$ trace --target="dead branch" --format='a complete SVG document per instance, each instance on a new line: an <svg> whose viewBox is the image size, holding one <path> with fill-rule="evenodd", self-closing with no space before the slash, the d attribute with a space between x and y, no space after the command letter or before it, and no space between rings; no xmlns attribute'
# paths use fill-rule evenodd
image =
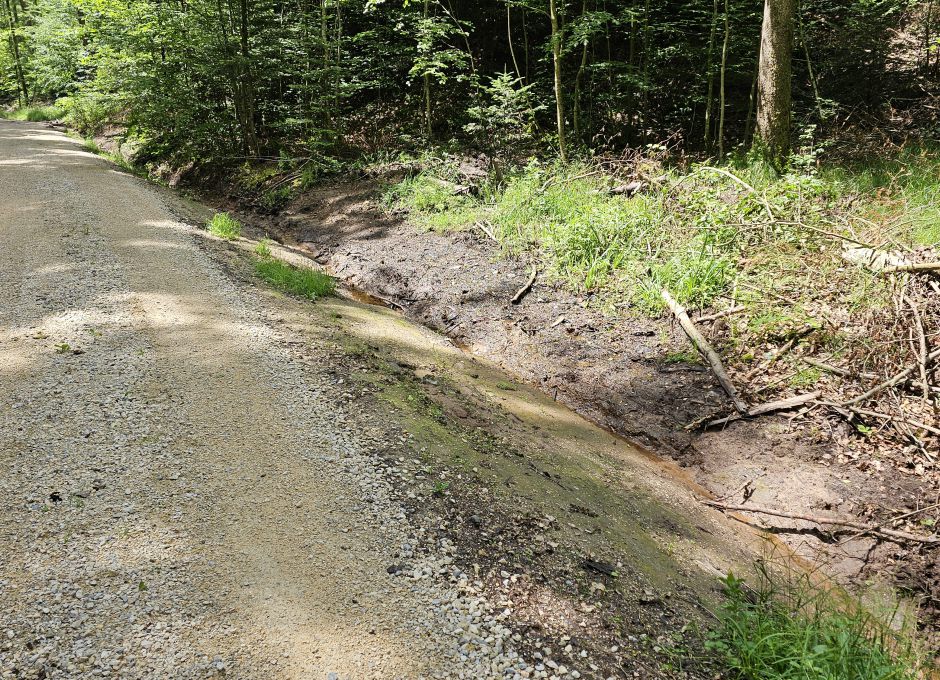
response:
<svg viewBox="0 0 940 680"><path fill-rule="evenodd" d="M511 304L518 305L531 289L538 275L538 269L533 264L530 276L526 283L519 289L511 300Z"/></svg>
<svg viewBox="0 0 940 680"><path fill-rule="evenodd" d="M910 376L919 367L920 363L916 365L906 368L887 380L874 387L863 394L849 401L843 402L842 406L851 406L863 402L879 393L896 385ZM930 363L940 357L940 348L930 353L926 358L926 363Z"/></svg>
<svg viewBox="0 0 940 680"><path fill-rule="evenodd" d="M902 531L884 528L880 525L874 524L867 524L854 521L796 513L791 513L757 506L739 505L733 505L712 501L703 501L704 504L726 511L755 513L784 518L811 522L820 525L840 526L861 531L897 541L904 541L929 544L935 544L940 543L940 539L936 536L921 536Z"/></svg>
<svg viewBox="0 0 940 680"><path fill-rule="evenodd" d="M695 319L695 323L703 323L715 321L741 312L745 310L745 306L736 306L729 309L709 315L701 316Z"/></svg>
<svg viewBox="0 0 940 680"><path fill-rule="evenodd" d="M631 197L645 188L646 184L645 182L638 180L634 180L634 181L611 188L607 190L608 195L620 195L628 197Z"/></svg>
<svg viewBox="0 0 940 680"><path fill-rule="evenodd" d="M940 428L935 427L918 421L907 418L870 410L862 409L852 406L847 406L823 400L815 402L819 405L828 407L838 412L844 417L849 418L851 412L858 415L883 419L887 421L897 421L940 436Z"/></svg>
<svg viewBox="0 0 940 680"><path fill-rule="evenodd" d="M498 244L500 243L491 230L487 226L488 223L484 220L485 221L479 221L474 224L474 226L478 227L483 233L496 243Z"/></svg>
<svg viewBox="0 0 940 680"><path fill-rule="evenodd" d="M740 398L717 353L704 337L689 317L686 311L670 294L666 289L662 287L661 295L670 310L674 314L688 338L709 363L719 382L732 401L737 412L743 414L747 412L747 404Z"/></svg>
<svg viewBox="0 0 940 680"><path fill-rule="evenodd" d="M775 221L775 216L769 203L754 187L735 175L721 168L710 166L702 166L701 169L703 170L716 172L726 176L750 191L762 204L765 209L770 220Z"/></svg>
<svg viewBox="0 0 940 680"><path fill-rule="evenodd" d="M919 350L919 370L923 394L923 398L926 402L930 397L930 387L927 376L927 363L928 349L923 321L919 308L913 300L906 294L901 294L904 300L912 310L915 322L915 326L918 332Z"/></svg>
<svg viewBox="0 0 940 680"><path fill-rule="evenodd" d="M875 374L864 372L854 372L850 370L834 366L809 357L802 357L803 362L827 372L844 377L856 377L868 380L876 380L880 377Z"/></svg>
<svg viewBox="0 0 940 680"><path fill-rule="evenodd" d="M705 426L706 429L723 425L746 418L792 409L796 407L818 399L822 394L817 391L761 404L750 408L744 413L735 413L723 418L708 422Z"/></svg>
<svg viewBox="0 0 940 680"><path fill-rule="evenodd" d="M931 272L940 271L940 262L927 262L925 263L906 263L887 267L882 270L883 274L902 273Z"/></svg>
<svg viewBox="0 0 940 680"><path fill-rule="evenodd" d="M903 267L911 266L910 262L897 253L884 251L869 247L851 247L845 249L842 254L842 258L849 262L861 265L876 272L885 272Z"/></svg>

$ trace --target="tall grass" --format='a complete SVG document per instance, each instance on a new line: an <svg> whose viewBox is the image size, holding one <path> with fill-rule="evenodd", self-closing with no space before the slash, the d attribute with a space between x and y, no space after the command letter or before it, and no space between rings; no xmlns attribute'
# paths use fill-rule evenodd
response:
<svg viewBox="0 0 940 680"><path fill-rule="evenodd" d="M733 680L917 680L920 666L914 642L906 632L896 632L856 602L842 602L829 591L814 586L806 574L771 575L765 566L760 566L753 589L731 575L726 580L726 600L719 614L719 624L707 645L719 658Z"/></svg>
<svg viewBox="0 0 940 680"><path fill-rule="evenodd" d="M212 234L220 238L231 240L237 239L241 235L242 227L240 223L227 212L221 212L214 215L207 224L207 230Z"/></svg>
<svg viewBox="0 0 940 680"><path fill-rule="evenodd" d="M325 273L315 270L298 268L277 260L269 258L261 258L255 262L256 275L281 290L297 296L311 300L330 295L335 291L335 280Z"/></svg>
<svg viewBox="0 0 940 680"><path fill-rule="evenodd" d="M765 305L769 296L748 291L813 289L820 275L825 274L851 298L876 304L880 298L856 292L868 279L844 267L838 255L840 234L881 244L887 237L916 245L936 245L940 240L940 155L928 149L908 149L891 158L860 165L818 169L811 154L782 176L766 165L744 158L723 167L693 166L685 170L656 166L647 169L644 189L629 197L609 191L618 182L590 165L547 166L534 163L507 175L498 187L483 185L477 197L456 190L450 165L422 173L388 189L385 198L389 205L408 212L418 224L434 230L467 229L479 223L511 252L536 250L552 276L578 290L594 293L605 303L655 316L663 311L658 289L665 286L687 308L706 308L734 292L737 302ZM791 314L801 318L800 300L793 300Z"/></svg>
<svg viewBox="0 0 940 680"><path fill-rule="evenodd" d="M48 105L36 105L19 108L3 113L1 117L11 120L16 120L34 122L52 121L61 119L66 113L60 107Z"/></svg>

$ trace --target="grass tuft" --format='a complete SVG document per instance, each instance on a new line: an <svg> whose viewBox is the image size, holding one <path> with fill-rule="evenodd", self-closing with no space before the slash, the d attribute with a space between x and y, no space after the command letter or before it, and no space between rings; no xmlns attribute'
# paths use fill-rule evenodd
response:
<svg viewBox="0 0 940 680"><path fill-rule="evenodd" d="M222 212L214 215L207 225L207 230L212 234L218 237L228 240L233 240L238 238L241 234L242 227L240 223L227 212Z"/></svg>
<svg viewBox="0 0 940 680"><path fill-rule="evenodd" d="M727 599L719 615L720 625L706 645L718 654L733 680L916 680L918 666L913 643L894 631L856 603L839 603L829 591L813 586L805 574L791 579L770 574L763 565L759 570L755 589L747 587L743 581L729 575L725 583Z"/></svg>
<svg viewBox="0 0 940 680"><path fill-rule="evenodd" d="M255 269L258 276L275 287L288 293L312 300L332 294L335 290L335 280L325 273L315 270L297 268L275 259L263 258L255 262Z"/></svg>

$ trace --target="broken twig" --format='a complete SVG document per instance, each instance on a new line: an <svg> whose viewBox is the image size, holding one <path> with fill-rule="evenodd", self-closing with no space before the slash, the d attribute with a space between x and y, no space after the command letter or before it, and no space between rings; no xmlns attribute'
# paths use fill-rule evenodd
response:
<svg viewBox="0 0 940 680"><path fill-rule="evenodd" d="M869 390L861 395L843 403L840 405L845 407L854 405L865 401L879 393L896 385L910 376L920 365L920 361L916 366L911 366L899 372L892 377ZM940 357L940 348L930 353L926 358L926 363L929 363Z"/></svg>
<svg viewBox="0 0 940 680"><path fill-rule="evenodd" d="M726 417L708 422L705 426L706 429L723 425L746 418L792 409L818 399L821 395L819 391L795 396L762 404L750 408L744 413L735 413Z"/></svg>
<svg viewBox="0 0 940 680"><path fill-rule="evenodd" d="M533 264L530 276L526 283L519 289L511 300L511 304L518 305L531 289L538 275L538 269Z"/></svg>
<svg viewBox="0 0 940 680"><path fill-rule="evenodd" d="M881 271L886 274L897 273L934 272L940 271L940 262L927 262L925 263L912 263L886 267Z"/></svg>
<svg viewBox="0 0 940 680"><path fill-rule="evenodd" d="M715 321L741 312L745 310L745 306L736 306L729 309L709 315L701 316L695 319L695 323L703 323Z"/></svg>
<svg viewBox="0 0 940 680"><path fill-rule="evenodd" d="M725 511L754 513L810 522L820 525L840 526L861 531L897 541L905 541L929 544L935 544L940 542L940 538L933 536L921 536L902 531L884 528L880 525L860 523L855 521L809 515L797 513L790 513L757 506L739 505L733 505L712 501L702 501L707 505Z"/></svg>
<svg viewBox="0 0 940 680"><path fill-rule="evenodd" d="M709 363L719 382L732 401L737 413L745 414L748 410L745 402L740 398L717 353L704 337L691 320L686 311L670 294L666 289L662 287L661 292L662 298L670 310L674 314L690 341Z"/></svg>

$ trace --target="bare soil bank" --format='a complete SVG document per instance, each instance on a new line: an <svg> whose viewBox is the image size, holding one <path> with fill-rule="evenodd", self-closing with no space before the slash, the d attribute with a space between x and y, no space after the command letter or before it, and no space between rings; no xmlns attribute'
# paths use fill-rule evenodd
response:
<svg viewBox="0 0 940 680"><path fill-rule="evenodd" d="M369 301L385 304L451 339L459 347L488 359L592 421L686 467L695 482L722 501L879 523L940 500L937 490L927 478L906 475L891 464L882 465L874 452L846 446L853 434L844 421L794 419L790 413L735 422L718 431L689 431L685 425L718 413L731 413L731 406L708 367L675 359L691 349L680 328L670 320L607 315L586 295L580 295L541 274L518 305L511 301L530 276L531 262L507 256L495 242L478 232L429 233L409 224L402 216L389 214L379 200L383 186L401 177L343 179L304 193L275 215L261 208L225 182L189 174L182 179L207 202L236 213L249 230L275 239L313 258ZM917 544L897 544L806 522L755 515L754 524L780 536L796 553L824 565L826 570L856 583L882 578L920 601L924 623L934 631L940 614L940 570L936 550Z"/></svg>

